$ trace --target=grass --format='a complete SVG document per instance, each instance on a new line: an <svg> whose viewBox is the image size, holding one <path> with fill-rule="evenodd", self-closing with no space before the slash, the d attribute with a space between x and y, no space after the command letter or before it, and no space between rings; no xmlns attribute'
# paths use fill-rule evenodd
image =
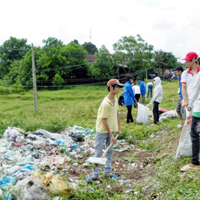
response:
<svg viewBox="0 0 200 200"><path fill-rule="evenodd" d="M122 138L139 148L146 149L153 154L155 158L154 165L156 172L149 181L148 176L135 186L135 193L125 194L125 191L119 192L110 191L107 187L108 184L119 186L114 182L103 182L100 186L92 185L89 191L87 186L75 191L75 198L80 199L125 199L146 199L145 192L143 188L147 186L151 189L152 194L158 199L199 199L200 189L199 190L200 177L200 171L183 174L177 169L190 161L190 158L182 158L178 160L174 159L175 152L170 148L178 144L174 142L181 132L175 127L179 123L179 119L169 119L155 126L150 126L153 122L152 120L149 125L145 125L135 122L132 124L125 124L126 112L126 107L123 106L119 108L122 128ZM0 87L0 134L2 134L8 126L13 126L18 127L27 131L34 131L41 128L52 132L59 132L70 126L77 125L82 126L86 126L91 129L95 129L95 125L97 110L103 98L107 95L107 89L103 86L77 86L55 91L38 91L38 112L34 114L33 91L14 91L8 87L7 89ZM163 102L159 106L165 109L174 110L176 106L178 96L177 92L178 88L178 82L162 82L164 94ZM127 154L127 159L134 161L138 159L138 154ZM133 117L136 122L137 110L133 108ZM168 156L159 158L156 155L162 152ZM150 139L149 137L152 133L158 135ZM145 104L149 103L150 99L146 99ZM147 197L152 200L153 197ZM123 92L121 91L119 95Z"/></svg>

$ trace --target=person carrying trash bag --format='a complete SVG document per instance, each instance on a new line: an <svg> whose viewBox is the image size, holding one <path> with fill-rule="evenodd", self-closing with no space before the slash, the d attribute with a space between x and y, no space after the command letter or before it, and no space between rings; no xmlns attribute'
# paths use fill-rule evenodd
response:
<svg viewBox="0 0 200 200"><path fill-rule="evenodd" d="M180 156L192 156L192 152L191 135L190 137L191 131L192 115L192 111L188 111L187 109L195 95L198 91L196 90L198 89L197 85L197 81L200 70L199 64L197 64L198 56L198 54L194 52L189 52L183 60L185 60L185 63L188 68L187 70L183 71L182 76L181 74L182 93L183 101L183 105L185 108L186 113L186 117L185 122L180 135L179 144L177 149L175 158L180 158Z"/></svg>
<svg viewBox="0 0 200 200"><path fill-rule="evenodd" d="M152 103L153 105L153 113L154 121L154 125L157 125L157 122L159 122L159 105L162 101L163 97L163 89L161 84L161 80L160 77L156 77L153 79L154 85L155 83L155 88L153 92L153 96L150 102L147 106L147 107L151 105Z"/></svg>
<svg viewBox="0 0 200 200"><path fill-rule="evenodd" d="M132 112L132 106L138 101L136 101L132 87L133 77L131 75L127 74L126 77L126 82L123 88L124 100L124 104L126 105L127 109L127 116L126 123L130 123L129 122L133 123L134 119L133 121Z"/></svg>
<svg viewBox="0 0 200 200"><path fill-rule="evenodd" d="M95 157L101 157L104 144L105 141L106 145L106 149L110 144L110 143L114 143L115 139L113 134L115 131L119 135L121 135L121 128L120 119L118 111L118 101L116 97L116 96L119 92L119 88L123 86L117 79L112 79L107 82L107 89L109 93L108 94L103 100L98 110L96 124L96 128L95 149ZM111 167L113 147L113 145L109 150L106 155L107 160L105 164L104 172L106 177L109 178L113 178L117 179L119 177L116 175L111 173ZM85 180L86 182L90 182L98 178L99 176L99 169L97 164L93 170L92 175L93 176L88 176Z"/></svg>
<svg viewBox="0 0 200 200"><path fill-rule="evenodd" d="M199 157L200 145L199 146L200 142L200 73L198 73L197 76L196 80L194 82L195 88L196 86L196 90L189 102L189 105L185 105L186 109L190 112L192 112L191 130L190 134L191 138L191 143L192 157L191 162L180 169L180 170L184 172L190 169L193 170L200 169ZM198 71L200 70L200 55L197 59L193 59L193 66L194 64L196 66ZM188 66L187 62L186 65ZM190 63L191 64L192 66L192 63Z"/></svg>

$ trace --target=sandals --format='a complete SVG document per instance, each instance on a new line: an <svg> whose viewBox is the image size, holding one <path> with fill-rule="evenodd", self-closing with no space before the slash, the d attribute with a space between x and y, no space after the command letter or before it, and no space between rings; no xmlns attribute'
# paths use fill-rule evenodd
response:
<svg viewBox="0 0 200 200"><path fill-rule="evenodd" d="M107 178L115 179L119 179L119 176L115 174L111 174L110 176L107 176Z"/></svg>
<svg viewBox="0 0 200 200"><path fill-rule="evenodd" d="M88 183L96 180L97 178L92 177L94 176L88 176L84 181L88 182Z"/></svg>

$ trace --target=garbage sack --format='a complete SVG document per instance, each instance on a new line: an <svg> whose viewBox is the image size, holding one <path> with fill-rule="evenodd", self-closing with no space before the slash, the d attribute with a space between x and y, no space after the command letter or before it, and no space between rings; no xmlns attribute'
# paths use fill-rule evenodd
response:
<svg viewBox="0 0 200 200"><path fill-rule="evenodd" d="M142 123L145 124L149 122L149 118L148 115L150 111L150 109L142 104L138 103L138 111L136 120L138 123Z"/></svg>
<svg viewBox="0 0 200 200"><path fill-rule="evenodd" d="M162 114L159 120L161 122L163 122L165 119L170 118L174 118L178 117L178 115L176 111L177 110L171 110L169 111L168 111Z"/></svg>
<svg viewBox="0 0 200 200"><path fill-rule="evenodd" d="M3 134L4 139L5 138L9 141L15 141L16 139L17 137L18 139L18 140L22 141L23 140L22 133L24 134L24 131L21 129L14 127L8 127Z"/></svg>
<svg viewBox="0 0 200 200"><path fill-rule="evenodd" d="M32 141L33 146L36 148L40 148L45 149L46 145L46 143L45 142L41 140L36 140L38 141Z"/></svg>
<svg viewBox="0 0 200 200"><path fill-rule="evenodd" d="M31 176L32 177L27 177L21 181L20 181L16 184L15 189L19 190L20 188L21 190L21 198L24 200L43 200L47 200L51 199L50 195L49 194L48 187L42 184L38 179Z"/></svg>
<svg viewBox="0 0 200 200"><path fill-rule="evenodd" d="M72 138L65 135L57 133L52 133L43 129L40 129L35 132L33 133L36 134L42 134L43 137L48 138L52 138L58 140L63 140L67 142L68 144L72 144L73 142L73 140L71 139Z"/></svg>
<svg viewBox="0 0 200 200"><path fill-rule="evenodd" d="M176 154L175 158L180 158L180 156L192 156L192 146L190 134L191 130L192 116L192 111L188 111L186 108L186 119L183 127L181 133L179 141L179 143Z"/></svg>
<svg viewBox="0 0 200 200"><path fill-rule="evenodd" d="M64 181L59 175L55 175L51 173L46 173L42 171L34 171L32 174L32 176L39 179L43 184L48 185L48 187L49 191L53 194L59 195L65 197L70 197L72 194L72 184L68 181Z"/></svg>

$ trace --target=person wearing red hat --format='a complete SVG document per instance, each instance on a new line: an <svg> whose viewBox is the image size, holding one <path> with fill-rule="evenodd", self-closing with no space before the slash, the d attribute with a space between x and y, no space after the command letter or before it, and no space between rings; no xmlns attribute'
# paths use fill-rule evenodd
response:
<svg viewBox="0 0 200 200"><path fill-rule="evenodd" d="M199 66L197 63L198 56L197 53L193 52L189 52L184 59L188 68L188 70L186 70L182 73L181 77L182 93L183 101L183 105L186 109L185 108L186 113L186 117L185 121L180 137L179 143L176 154L176 158L180 158L180 156L191 156L192 154L191 140L192 138L187 136L190 135L191 130L191 126L192 112L188 112L188 107L191 103L192 99L193 99L197 92L196 80L197 80L200 70Z"/></svg>
<svg viewBox="0 0 200 200"><path fill-rule="evenodd" d="M200 69L196 61L197 61L198 57L197 53L193 52L189 52L183 60L187 61L186 62L186 66L190 69L184 71L182 74L181 78L182 90L183 101L184 101L183 105L186 109L187 108L191 100L196 92L196 88L195 81L197 78L198 72L199 74Z"/></svg>
<svg viewBox="0 0 200 200"><path fill-rule="evenodd" d="M194 169L192 170L198 169L196 170L200 169L199 155L200 147L199 143L200 141L200 74L199 72L196 80L195 83L197 90L190 103L188 107L188 111L191 111L192 109L192 115L191 130L190 137L191 135L192 153L192 157L191 162L180 169L182 171L186 171L190 169ZM197 65L199 65L200 63L200 56L196 61Z"/></svg>

